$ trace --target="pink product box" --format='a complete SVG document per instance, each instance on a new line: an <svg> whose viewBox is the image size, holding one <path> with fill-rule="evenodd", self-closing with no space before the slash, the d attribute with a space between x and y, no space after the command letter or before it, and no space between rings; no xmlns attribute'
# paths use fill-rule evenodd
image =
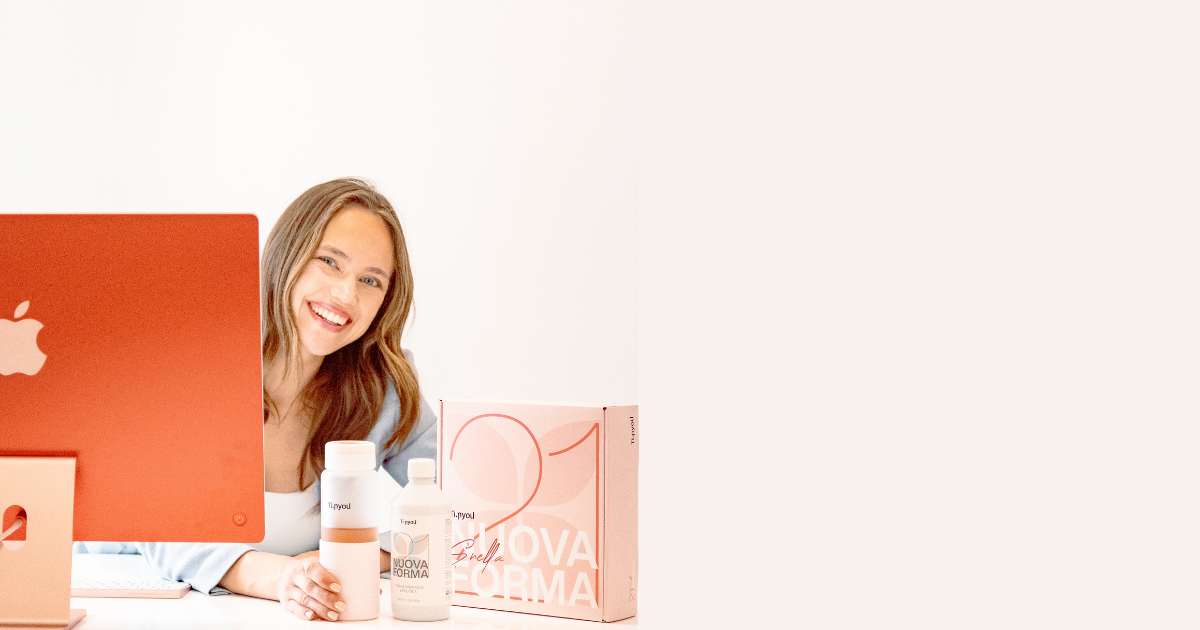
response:
<svg viewBox="0 0 1200 630"><path fill-rule="evenodd" d="M637 542L638 406L576 406L459 400L442 400L438 455L441 487L452 503L453 605L608 622L636 616L637 572Z"/></svg>

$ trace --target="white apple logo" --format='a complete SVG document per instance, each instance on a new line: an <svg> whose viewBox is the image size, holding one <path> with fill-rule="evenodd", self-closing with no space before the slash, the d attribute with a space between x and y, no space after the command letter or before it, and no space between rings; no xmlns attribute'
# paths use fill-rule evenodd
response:
<svg viewBox="0 0 1200 630"><path fill-rule="evenodd" d="M0 319L0 376L7 376L19 372L32 376L39 372L48 356L39 351L36 340L37 335L44 325L40 321L29 319L19 321ZM13 318L18 319L28 310L29 301L25 301L16 308Z"/></svg>

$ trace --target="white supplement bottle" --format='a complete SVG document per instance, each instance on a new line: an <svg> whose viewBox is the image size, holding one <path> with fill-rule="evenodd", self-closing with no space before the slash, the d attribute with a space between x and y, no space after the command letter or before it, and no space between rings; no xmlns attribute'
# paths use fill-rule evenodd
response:
<svg viewBox="0 0 1200 630"><path fill-rule="evenodd" d="M347 621L375 619L379 617L379 589L378 488L378 478L375 469L375 443L368 441L333 441L325 444L325 469L321 475L321 536L319 546L319 562L335 576L342 587L339 594L348 607L338 615L338 620Z"/></svg>
<svg viewBox="0 0 1200 630"><path fill-rule="evenodd" d="M391 504L392 539L391 603L394 618L409 621L437 621L449 618L452 593L451 566L451 503L435 483L435 461L427 458L409 459L408 468L409 483Z"/></svg>

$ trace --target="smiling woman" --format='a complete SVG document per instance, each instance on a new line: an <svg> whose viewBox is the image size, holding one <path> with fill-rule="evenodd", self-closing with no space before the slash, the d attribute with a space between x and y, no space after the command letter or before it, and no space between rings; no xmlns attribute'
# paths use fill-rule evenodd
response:
<svg viewBox="0 0 1200 630"><path fill-rule="evenodd" d="M391 204L368 183L358 179L339 179L308 189L287 208L267 239L262 266L264 394L268 425L274 420L284 423L306 414L314 426L302 458L294 462L295 484L273 477L268 463L267 490L284 492L304 489L322 469L324 443L332 440L362 440L376 422L389 380L398 390L401 406L399 421L387 447L404 438L419 414L419 389L413 369L400 351L400 338L412 304L413 281L403 232Z"/></svg>
<svg viewBox="0 0 1200 630"><path fill-rule="evenodd" d="M261 275L266 539L258 544L131 543L164 578L189 582L195 590L212 595L233 592L280 601L287 610L302 619L336 619L347 608L335 579L318 561L320 480L326 442L345 440L374 441L377 466L382 466L395 478L406 485L409 458L433 458L436 445L436 417L421 396L410 354L401 351L401 336L412 305L413 281L402 228L390 203L366 181L342 178L308 189L286 209L268 237L263 253ZM125 544L80 543L84 550L131 551ZM380 571L388 569L389 555L380 551Z"/></svg>
<svg viewBox="0 0 1200 630"><path fill-rule="evenodd" d="M433 443L417 445L406 439L417 425L433 434L432 413L425 415L414 370L400 348L401 335L412 304L413 281L403 232L392 206L369 183L354 179L340 179L313 187L301 195L284 212L266 242L262 267L265 448L267 493L299 493L312 486L324 468L324 445L335 440L363 440L378 433L380 457L406 447L387 462L395 468L414 456L431 456ZM312 558L303 566L296 566L275 585L273 595L297 616L336 618L337 593L331 589L332 577ZM232 566L219 583L232 591L253 594L264 570L255 554L248 554ZM383 412L390 385L395 389L398 412L387 427Z"/></svg>

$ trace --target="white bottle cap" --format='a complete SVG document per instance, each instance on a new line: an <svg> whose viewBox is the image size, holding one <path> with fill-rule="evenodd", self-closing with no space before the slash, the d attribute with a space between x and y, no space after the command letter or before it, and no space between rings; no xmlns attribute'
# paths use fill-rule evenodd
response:
<svg viewBox="0 0 1200 630"><path fill-rule="evenodd" d="M375 469L375 444L370 441L332 441L325 444L325 468L329 470L352 471L361 470L370 471Z"/></svg>
<svg viewBox="0 0 1200 630"><path fill-rule="evenodd" d="M434 478L436 469L434 460L429 458L411 458L408 463L408 475L409 479L422 478Z"/></svg>

